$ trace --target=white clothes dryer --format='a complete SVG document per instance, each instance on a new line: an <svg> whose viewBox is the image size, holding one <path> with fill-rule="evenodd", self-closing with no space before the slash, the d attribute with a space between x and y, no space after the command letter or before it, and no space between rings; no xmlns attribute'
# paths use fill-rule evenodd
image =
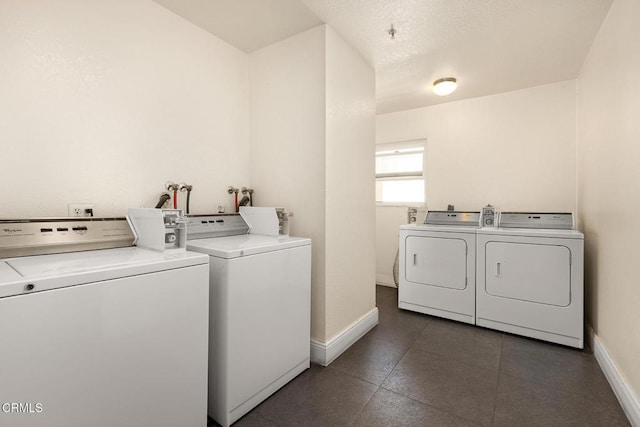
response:
<svg viewBox="0 0 640 427"><path fill-rule="evenodd" d="M434 211L428 211L425 224L400 226L399 248L400 248L398 303L399 308L446 318L471 324L475 324L475 304L476 232L480 223L480 212Z"/></svg>
<svg viewBox="0 0 640 427"><path fill-rule="evenodd" d="M499 228L482 228L477 231L477 298L476 309L477 325L579 348L584 348L583 234L573 229L572 214L508 213L500 214Z"/></svg>
<svg viewBox="0 0 640 427"><path fill-rule="evenodd" d="M310 295L311 273L311 239L281 235L248 234L249 226L239 214L220 214L216 215L191 215L187 227L187 250L208 254L210 259L209 388L208 415L224 427L229 426L299 374L310 367ZM276 231L278 222L275 218Z"/></svg>

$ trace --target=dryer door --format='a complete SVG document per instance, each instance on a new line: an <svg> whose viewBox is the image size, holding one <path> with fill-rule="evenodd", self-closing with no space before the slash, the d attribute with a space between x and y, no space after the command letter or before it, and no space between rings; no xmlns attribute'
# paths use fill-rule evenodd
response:
<svg viewBox="0 0 640 427"><path fill-rule="evenodd" d="M566 246L492 241L486 244L485 273L486 292L490 295L564 307L569 305L571 301L571 252Z"/></svg>
<svg viewBox="0 0 640 427"><path fill-rule="evenodd" d="M461 290L467 288L467 243L464 239L456 238L409 236L406 240L405 263L406 281L439 287Z"/></svg>

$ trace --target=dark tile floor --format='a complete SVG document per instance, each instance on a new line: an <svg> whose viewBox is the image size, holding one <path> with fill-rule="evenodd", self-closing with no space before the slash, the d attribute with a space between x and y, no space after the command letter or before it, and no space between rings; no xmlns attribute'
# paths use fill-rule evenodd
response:
<svg viewBox="0 0 640 427"><path fill-rule="evenodd" d="M390 288L377 286L377 303L379 310L379 324L327 368L314 365L237 422L235 426L511 426L629 426L628 421L592 354L586 352L397 309L397 290Z"/></svg>

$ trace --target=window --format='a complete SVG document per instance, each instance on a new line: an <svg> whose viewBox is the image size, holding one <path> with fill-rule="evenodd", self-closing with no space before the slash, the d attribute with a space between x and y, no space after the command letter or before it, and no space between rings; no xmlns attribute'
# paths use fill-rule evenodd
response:
<svg viewBox="0 0 640 427"><path fill-rule="evenodd" d="M378 145L376 153L376 201L380 204L413 204L425 202L425 188L423 172L424 164L424 140Z"/></svg>

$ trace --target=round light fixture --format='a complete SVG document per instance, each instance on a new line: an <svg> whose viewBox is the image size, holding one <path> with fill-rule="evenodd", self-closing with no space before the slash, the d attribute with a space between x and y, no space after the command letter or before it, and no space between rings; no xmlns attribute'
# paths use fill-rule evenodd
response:
<svg viewBox="0 0 640 427"><path fill-rule="evenodd" d="M456 90L457 86L457 82L456 78L450 77L446 77L438 79L433 82L433 92L440 96L445 96L450 94Z"/></svg>

